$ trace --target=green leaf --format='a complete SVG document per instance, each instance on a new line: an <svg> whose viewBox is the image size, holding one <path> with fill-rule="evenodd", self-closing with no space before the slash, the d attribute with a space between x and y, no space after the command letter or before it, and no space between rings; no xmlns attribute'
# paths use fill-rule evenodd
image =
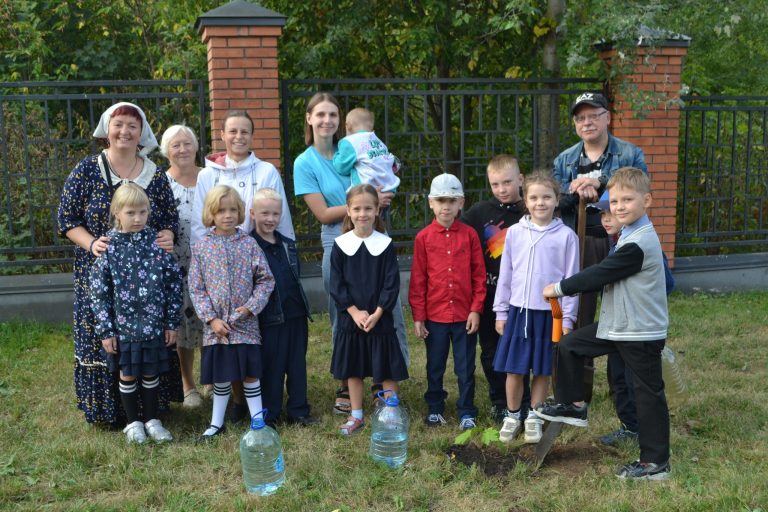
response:
<svg viewBox="0 0 768 512"><path fill-rule="evenodd" d="M483 431L481 439L484 445L489 445L492 443L499 441L499 432L496 428L488 427Z"/></svg>
<svg viewBox="0 0 768 512"><path fill-rule="evenodd" d="M454 441L454 444L461 445L463 445L467 443L471 438L473 434L474 429L470 429L463 432L456 437Z"/></svg>

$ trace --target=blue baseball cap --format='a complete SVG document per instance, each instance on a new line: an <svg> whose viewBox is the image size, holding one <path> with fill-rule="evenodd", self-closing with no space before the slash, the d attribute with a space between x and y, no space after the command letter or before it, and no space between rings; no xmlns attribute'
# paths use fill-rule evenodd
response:
<svg viewBox="0 0 768 512"><path fill-rule="evenodd" d="M594 207L604 211L610 211L609 193L606 189L597 202L590 204Z"/></svg>

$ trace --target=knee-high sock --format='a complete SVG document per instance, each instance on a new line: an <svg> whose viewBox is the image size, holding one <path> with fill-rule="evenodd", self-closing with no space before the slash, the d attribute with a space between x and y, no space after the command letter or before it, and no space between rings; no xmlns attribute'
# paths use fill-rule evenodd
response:
<svg viewBox="0 0 768 512"><path fill-rule="evenodd" d="M258 379L252 383L244 382L243 381L244 393L248 406L251 418L262 411L262 404L260 380Z"/></svg>
<svg viewBox="0 0 768 512"><path fill-rule="evenodd" d="M225 383L214 383L213 407L211 425L218 427L222 427L224 424L224 418L226 409L231 393L231 384L227 382Z"/></svg>
<svg viewBox="0 0 768 512"><path fill-rule="evenodd" d="M119 388L121 399L127 418L127 423L130 424L138 420L138 384L136 380L130 381L120 379L119 384Z"/></svg>
<svg viewBox="0 0 768 512"><path fill-rule="evenodd" d="M157 418L158 404L159 376L155 375L150 377L142 377L141 393L143 412L145 422Z"/></svg>

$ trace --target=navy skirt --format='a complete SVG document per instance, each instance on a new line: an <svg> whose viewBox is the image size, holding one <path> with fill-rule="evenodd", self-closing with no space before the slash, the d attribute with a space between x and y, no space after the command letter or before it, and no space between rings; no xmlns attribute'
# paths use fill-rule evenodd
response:
<svg viewBox="0 0 768 512"><path fill-rule="evenodd" d="M334 339L331 371L335 379L342 380L352 377L361 378L372 377L374 382L379 383L387 380L402 381L408 379L409 375L399 343L395 334L369 334L362 331L354 332L338 330Z"/></svg>
<svg viewBox="0 0 768 512"><path fill-rule="evenodd" d="M111 372L121 371L123 375L137 377L144 375L153 376L168 372L170 367L169 358L176 357L175 348L166 347L163 339L158 339L131 342L118 339L118 354L108 354L102 347L101 351Z"/></svg>
<svg viewBox="0 0 768 512"><path fill-rule="evenodd" d="M261 345L253 344L217 344L201 347L201 371L200 384L207 384L242 381L247 377L256 378L261 378L262 370Z"/></svg>
<svg viewBox="0 0 768 512"><path fill-rule="evenodd" d="M494 370L498 372L527 375L532 371L534 376L551 376L554 350L554 345L552 341L552 317L550 311L524 309L517 307L510 307L509 313L504 332L499 340L493 364Z"/></svg>

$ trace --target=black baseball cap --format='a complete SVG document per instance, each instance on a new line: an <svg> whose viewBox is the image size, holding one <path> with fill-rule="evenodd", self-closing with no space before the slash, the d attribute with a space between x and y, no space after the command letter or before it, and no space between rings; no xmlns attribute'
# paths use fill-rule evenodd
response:
<svg viewBox="0 0 768 512"><path fill-rule="evenodd" d="M573 116L578 108L583 105L589 105L595 107L601 107L608 110L608 104L606 98L602 94L598 93L587 92L578 96L571 107L571 115Z"/></svg>

